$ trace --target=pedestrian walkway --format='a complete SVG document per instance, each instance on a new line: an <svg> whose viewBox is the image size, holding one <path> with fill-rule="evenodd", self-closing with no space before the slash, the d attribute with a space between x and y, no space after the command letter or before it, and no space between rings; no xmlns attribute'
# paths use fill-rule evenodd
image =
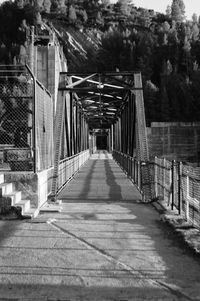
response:
<svg viewBox="0 0 200 301"><path fill-rule="evenodd" d="M109 154L101 152L93 155L76 176L58 196L63 199L61 212L44 212L32 221L0 221L0 300L22 300L41 301L45 300L80 301L147 301L200 300L200 264L177 240L170 228L161 222L158 212L149 204L142 203L140 194Z"/></svg>
<svg viewBox="0 0 200 301"><path fill-rule="evenodd" d="M141 199L141 195L133 184L129 181L124 173L114 160L113 160L111 155L104 151L99 151L91 157L91 158L84 166L80 171L77 176L73 179L59 195L58 198L64 202L110 202L137 201Z"/></svg>

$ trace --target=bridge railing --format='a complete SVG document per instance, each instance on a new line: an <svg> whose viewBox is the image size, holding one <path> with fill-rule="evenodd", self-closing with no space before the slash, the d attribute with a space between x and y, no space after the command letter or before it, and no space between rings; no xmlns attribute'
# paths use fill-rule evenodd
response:
<svg viewBox="0 0 200 301"><path fill-rule="evenodd" d="M90 155L89 150L86 150L70 157L68 157L64 159L59 162L59 168L58 175L57 190L58 192L66 185L79 170L82 165L89 159Z"/></svg>
<svg viewBox="0 0 200 301"><path fill-rule="evenodd" d="M116 151L113 152L113 157L118 163L130 179L134 182L141 193L145 201L147 201L147 197L145 194L146 190L146 186L149 186L152 192L152 199L148 201L160 201L165 206L185 217L186 220L196 227L200 227L200 167L195 168L191 166L185 165L181 162L167 160L164 158L156 158L150 162L144 162L138 161L134 158L126 154ZM144 182L142 175L143 168L148 168L150 177L149 177L148 181Z"/></svg>

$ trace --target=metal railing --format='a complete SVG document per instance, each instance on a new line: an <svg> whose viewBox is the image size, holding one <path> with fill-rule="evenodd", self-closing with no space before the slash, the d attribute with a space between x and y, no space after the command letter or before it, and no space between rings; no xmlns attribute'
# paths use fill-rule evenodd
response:
<svg viewBox="0 0 200 301"><path fill-rule="evenodd" d="M153 171L153 167L152 162L149 162L139 161L134 157L132 157L128 155L118 151L113 151L113 158L116 160L123 170L127 175L134 183L135 184L142 195L144 201L146 202L150 200L149 197L150 193L148 192L151 191L152 193L153 187L153 180L154 176ZM148 178L147 176L143 177L146 175L147 168L148 170Z"/></svg>
<svg viewBox="0 0 200 301"><path fill-rule="evenodd" d="M200 228L200 167L195 168L191 166L185 165L181 162L167 160L164 158L159 158L155 157L154 161L148 162L137 161L136 159L118 151L113 151L113 157L118 163L130 179L134 182L141 193L144 201L154 201L160 200L164 202L166 206L173 210L177 210L177 213L181 215L194 226ZM148 168L150 176L147 182L143 180L143 168ZM152 199L150 200L146 194L146 187L147 185L152 192Z"/></svg>
<svg viewBox="0 0 200 301"><path fill-rule="evenodd" d="M179 214L183 215L187 221L196 227L200 227L200 167L193 167L174 160L170 161L163 158L159 158L155 157L154 166L154 174L155 196L157 198L165 201L165 202L172 210L177 209Z"/></svg>
<svg viewBox="0 0 200 301"><path fill-rule="evenodd" d="M70 157L68 157L60 161L59 166L58 176L57 187L57 192L59 192L72 178L79 170L84 163L89 159L90 155L89 150L87 150L79 153Z"/></svg>

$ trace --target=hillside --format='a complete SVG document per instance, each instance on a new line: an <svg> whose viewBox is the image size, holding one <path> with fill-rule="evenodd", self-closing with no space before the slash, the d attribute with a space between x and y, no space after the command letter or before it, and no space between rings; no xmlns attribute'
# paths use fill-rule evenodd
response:
<svg viewBox="0 0 200 301"><path fill-rule="evenodd" d="M166 15L156 13L152 10L147 10L135 7L130 1L119 0L115 5L111 5L109 0L100 2L83 0L84 1L68 1L66 6L65 1L24 1L6 2L0 8L0 63L12 63L14 59L19 53L21 48L25 47L26 37L24 33L26 26L35 25L35 29L41 27L43 22L50 25L55 32L67 58L69 71L74 72L115 71L117 67L121 70L138 70L142 71L144 87L146 116L148 124L152 121L200 121L200 116L200 35L200 24L195 14L192 21L184 21L183 0L173 0L171 8Z"/></svg>
<svg viewBox="0 0 200 301"><path fill-rule="evenodd" d="M66 25L65 22L54 20L52 20L52 27L56 34L58 39L63 46L64 52L68 62L68 67L69 71L76 72L88 72L93 71L92 61L95 60L97 52L101 44L101 33L90 29L83 30L77 29L72 26ZM90 64L87 62L90 61Z"/></svg>

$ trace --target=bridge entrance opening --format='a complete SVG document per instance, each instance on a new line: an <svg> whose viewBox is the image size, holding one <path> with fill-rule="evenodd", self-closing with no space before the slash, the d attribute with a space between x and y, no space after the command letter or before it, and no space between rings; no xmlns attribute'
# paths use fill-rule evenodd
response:
<svg viewBox="0 0 200 301"><path fill-rule="evenodd" d="M108 148L108 144L107 142L108 138L107 140L107 135L97 135L96 139L97 137L96 142L97 150L107 150Z"/></svg>

